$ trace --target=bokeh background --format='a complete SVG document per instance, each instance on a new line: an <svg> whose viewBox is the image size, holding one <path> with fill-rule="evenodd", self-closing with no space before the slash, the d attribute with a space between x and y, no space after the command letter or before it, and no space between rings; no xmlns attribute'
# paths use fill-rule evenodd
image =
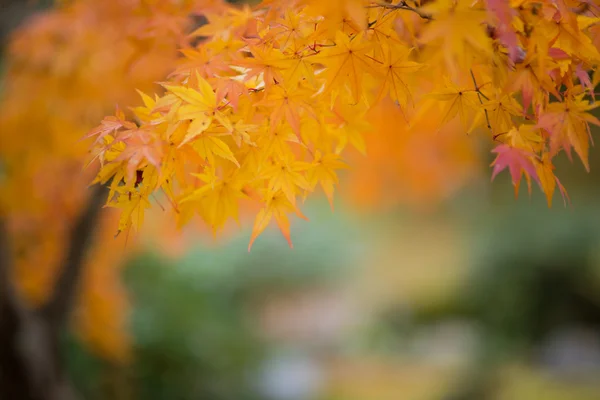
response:
<svg viewBox="0 0 600 400"><path fill-rule="evenodd" d="M402 142L405 156L397 166L399 180L375 180L391 166L376 164L376 155L387 147L373 142L374 154L363 163L371 167L344 175L333 213L323 195L307 201L302 210L311 221L293 220L294 249L289 249L275 228L267 231L248 254L249 223L216 240L200 229L177 234L163 228L160 215L150 220L147 232L125 251L121 244L109 250L119 255L107 258L86 276L82 304L76 309L73 330L61 344L71 380L83 399L205 400L430 400L596 400L600 394L600 153L592 149L589 175L579 163L562 158L556 162L560 178L569 191L571 203L564 206L557 194L551 209L537 188L516 198L507 175L489 183L491 157L484 148L472 154L461 148L458 156L440 163L435 153L424 154L431 144L426 138ZM4 2L0 19L4 55L0 61L5 78L0 91L7 91L12 83L10 42L21 49L36 41L31 19L52 11L52 2ZM97 122L98 114L129 97L103 98L108 107L95 105L71 136L77 138ZM33 303L43 296L45 282L20 272L20 288ZM5 150L18 142L33 148L37 145L22 132L20 138L4 134L1 145ZM50 87L59 102L79 101L72 91L59 85ZM31 124L36 114L11 109L13 121ZM21 52L23 64L45 58L43 45L33 57ZM466 164L478 167L481 173L460 174ZM8 179L8 162L0 158L2 179ZM62 68L77 68L77 54ZM98 80L112 70L97 68ZM78 38L61 37L65 47ZM149 71L148 86L160 71ZM48 60L65 60L54 52ZM95 88L94 96L109 96Z"/></svg>

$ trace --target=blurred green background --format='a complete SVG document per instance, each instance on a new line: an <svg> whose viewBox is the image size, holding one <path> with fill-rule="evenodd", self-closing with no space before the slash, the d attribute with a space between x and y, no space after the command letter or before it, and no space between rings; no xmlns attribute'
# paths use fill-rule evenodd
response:
<svg viewBox="0 0 600 400"><path fill-rule="evenodd" d="M572 204L565 207L558 197L550 210L536 189L530 197L524 190L516 200L507 175L494 182L476 182L450 202L427 214L400 207L387 212L358 214L340 200L333 214L324 201L311 201L305 209L311 223L298 222L293 226L294 250L288 249L278 232L270 229L248 255L245 245L249 232L243 231L218 246L200 243L179 259L167 259L150 252L136 255L125 270L124 277L133 300L131 329L134 339L134 363L127 367L110 366L92 357L73 339L67 345L71 369L79 389L90 399L320 399L324 400L383 399L524 399L600 399L600 237L596 173L586 174L581 166L562 159L558 169L568 174L560 177L570 190ZM598 153L592 152L592 171L600 169Z"/></svg>

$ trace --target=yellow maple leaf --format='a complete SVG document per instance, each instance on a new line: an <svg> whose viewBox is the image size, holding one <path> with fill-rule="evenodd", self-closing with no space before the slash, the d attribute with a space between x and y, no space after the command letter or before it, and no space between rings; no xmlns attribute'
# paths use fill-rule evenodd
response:
<svg viewBox="0 0 600 400"><path fill-rule="evenodd" d="M216 163L215 156L217 156L232 162L239 167L240 165L228 145L222 140L217 137L205 132L205 133L195 138L195 140L191 143L193 148L209 165L214 167Z"/></svg>
<svg viewBox="0 0 600 400"><path fill-rule="evenodd" d="M334 98L340 90L347 86L355 103L358 102L362 94L362 82L366 74L374 75L378 74L375 68L373 60L369 55L373 48L373 44L364 39L364 35L360 33L352 37L338 31L335 38L335 46L323 48L320 53L312 58L312 61L320 63L325 66L322 76L325 82L325 89L329 92L333 92Z"/></svg>
<svg viewBox="0 0 600 400"><path fill-rule="evenodd" d="M182 199L182 203L193 202L193 206L203 219L212 229L214 236L223 227L228 219L232 218L238 223L239 206L238 199L247 197L242 190L243 182L237 179L235 174L230 174L224 178L218 178L213 175L204 174L192 174L204 183L204 185L194 190Z"/></svg>
<svg viewBox="0 0 600 400"><path fill-rule="evenodd" d="M485 31L484 23L487 17L485 10L479 8L469 0L440 0L423 7L424 11L432 15L432 19L428 24L420 38L420 43L430 45L434 43L438 45L447 68L453 76L457 76L460 70L469 70L475 59L483 57L489 60L492 56L492 41Z"/></svg>
<svg viewBox="0 0 600 400"><path fill-rule="evenodd" d="M307 172L307 180L313 189L318 184L320 184L327 197L331 207L333 210L333 201L334 185L339 182L336 170L348 168L347 164L344 163L339 155L334 153L323 154L319 151L317 151L311 167Z"/></svg>
<svg viewBox="0 0 600 400"><path fill-rule="evenodd" d="M571 147L575 149L586 169L589 171L588 155L590 135L589 128L589 123L600 126L600 120L589 113L587 111L597 107L597 104L591 104L584 98L584 94L573 96L567 96L564 102L551 102L539 118L538 126L544 129L550 133L550 151L551 155L556 154L562 147L569 156Z"/></svg>
<svg viewBox="0 0 600 400"><path fill-rule="evenodd" d="M463 128L467 129L467 111L470 110L479 111L480 107L479 99L476 91L473 89L465 87L458 87L452 83L449 79L446 79L446 88L432 92L425 97L447 103L443 112L442 124L444 124L451 120L457 115L458 115L462 124Z"/></svg>
<svg viewBox="0 0 600 400"><path fill-rule="evenodd" d="M274 193L270 192L266 193L265 205L258 213L255 220L249 244L248 251L250 251L253 244L257 237L265 230L272 218L275 218L277 224L283 235L286 239L290 247L293 247L290 235L290 223L287 214L294 211L300 218L307 219L296 206L291 203L283 192L279 191Z"/></svg>
<svg viewBox="0 0 600 400"><path fill-rule="evenodd" d="M380 91L379 97L386 94L390 95L391 99L399 103L404 108L411 99L411 93L407 81L410 77L410 74L423 68L423 65L408 59L411 50L397 45L385 45L383 52L385 57L379 68L384 76Z"/></svg>

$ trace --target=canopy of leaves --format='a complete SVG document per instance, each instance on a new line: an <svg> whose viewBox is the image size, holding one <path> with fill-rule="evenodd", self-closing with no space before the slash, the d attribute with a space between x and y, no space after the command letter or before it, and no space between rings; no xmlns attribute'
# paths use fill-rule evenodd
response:
<svg viewBox="0 0 600 400"><path fill-rule="evenodd" d="M208 23L192 33L198 44L184 47L181 65L156 95L143 95L144 106L135 108L129 116L135 126L108 117L87 136L96 138L92 156L100 160L101 169L96 181L113 187L107 205L123 209L119 230L138 228L149 194L164 190L181 225L197 215L217 233L229 218L237 221L241 203L259 204L250 244L274 220L290 243L290 213L302 217L299 203L320 186L332 201L339 174L351 149L369 153L363 134L377 135L360 115L380 115L392 124L399 136L409 131L413 137L430 132L451 143L474 141L467 133L479 132L497 144L493 176L508 168L516 191L522 177L538 183L550 202L557 186L566 198L566 192L554 174L552 160L559 152L573 149L587 168L590 124L600 124L590 113L595 106L594 88L600 77L596 72L600 60L598 30L600 7L593 1L559 0L531 0L511 1L487 0L383 1L361 0L331 3L313 0L266 0L252 8L216 7L207 15ZM431 156L443 160L449 156L445 146ZM429 157L425 153L408 155L418 160L410 166L419 168L419 157ZM461 169L448 172L448 183L454 174L469 174ZM448 131L461 133L448 139Z"/></svg>

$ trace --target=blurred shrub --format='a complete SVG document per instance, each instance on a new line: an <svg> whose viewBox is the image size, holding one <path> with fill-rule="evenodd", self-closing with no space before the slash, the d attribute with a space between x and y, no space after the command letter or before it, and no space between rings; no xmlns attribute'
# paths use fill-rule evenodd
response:
<svg viewBox="0 0 600 400"><path fill-rule="evenodd" d="M141 254L132 260L124 271L124 279L132 300L131 326L133 361L129 367L118 367L99 360L90 354L73 339L67 343L70 367L75 382L86 399L196 400L241 400L266 399L259 391L261 367L274 346L261 340L257 331L255 300L263 300L272 294L336 282L350 271L361 251L359 244L348 250L346 244L353 242L349 237L358 232L336 214L332 214L325 202L309 208L307 214L320 222L317 230L314 221L309 234L305 224L296 229L293 251L281 244L283 240L275 231L269 231L250 253L245 250L246 236L242 235L216 247L210 247L199 243L180 260L174 261L150 252Z"/></svg>

